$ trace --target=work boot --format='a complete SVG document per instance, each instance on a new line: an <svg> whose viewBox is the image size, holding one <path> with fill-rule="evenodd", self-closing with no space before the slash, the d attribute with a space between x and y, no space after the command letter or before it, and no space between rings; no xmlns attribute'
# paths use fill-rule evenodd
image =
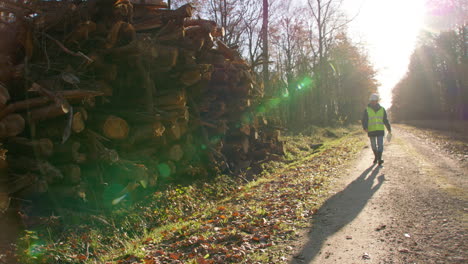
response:
<svg viewBox="0 0 468 264"><path fill-rule="evenodd" d="M377 151L373 150L374 156L373 164L376 164L378 161L378 155Z"/></svg>
<svg viewBox="0 0 468 264"><path fill-rule="evenodd" d="M378 163L380 167L384 162L384 160L382 160L382 155L383 153L382 152L378 152L377 156L378 160Z"/></svg>

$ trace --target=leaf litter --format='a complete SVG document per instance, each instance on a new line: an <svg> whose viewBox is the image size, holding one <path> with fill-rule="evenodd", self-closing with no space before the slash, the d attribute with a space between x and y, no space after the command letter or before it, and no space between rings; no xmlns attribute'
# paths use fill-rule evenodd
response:
<svg viewBox="0 0 468 264"><path fill-rule="evenodd" d="M121 259L116 263L285 263L289 254L287 246L297 235L297 230L310 224L310 219L316 212L319 206L325 197L325 191L330 178L336 172L336 168L351 158L358 150L355 137L348 137L338 143L306 159L299 163L267 176L258 181L242 187L239 192L210 209L187 217L186 221L193 221L185 225L168 231L152 234L155 238L144 238L141 243L144 248L145 256L135 262L135 258Z"/></svg>

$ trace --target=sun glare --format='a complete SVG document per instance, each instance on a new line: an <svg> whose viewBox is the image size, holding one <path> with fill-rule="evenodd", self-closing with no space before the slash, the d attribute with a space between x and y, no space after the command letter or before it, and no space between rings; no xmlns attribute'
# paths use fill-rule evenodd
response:
<svg viewBox="0 0 468 264"><path fill-rule="evenodd" d="M350 25L350 32L354 39L363 43L369 52L370 59L378 73L377 78L381 85L379 89L382 99L382 105L388 108L391 104L391 90L404 75L406 72L410 56L415 46L418 35L423 26L425 7L424 0L395 0L391 1L385 0L347 0L345 3L345 10L351 17L358 12L360 13Z"/></svg>

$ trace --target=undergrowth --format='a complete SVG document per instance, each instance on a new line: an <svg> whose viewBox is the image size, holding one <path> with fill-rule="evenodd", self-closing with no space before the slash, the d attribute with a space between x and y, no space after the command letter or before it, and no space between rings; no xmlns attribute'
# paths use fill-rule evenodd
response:
<svg viewBox="0 0 468 264"><path fill-rule="evenodd" d="M220 175L210 182L198 182L185 186L170 186L165 190L152 193L143 200L134 204L123 203L107 214L72 213L57 218L55 222L32 230L26 230L18 243L18 259L20 263L180 263L266 263L274 259L281 262L282 255L275 251L282 241L291 239L295 234L296 228L304 227L323 197L322 193L331 169L343 163L348 153L356 153L359 149L353 141L352 136L346 136L356 128L340 129L312 128L309 133L282 137L286 142L286 156L284 160L263 163L264 170L254 181L247 183L241 178ZM319 143L324 145L317 147Z"/></svg>

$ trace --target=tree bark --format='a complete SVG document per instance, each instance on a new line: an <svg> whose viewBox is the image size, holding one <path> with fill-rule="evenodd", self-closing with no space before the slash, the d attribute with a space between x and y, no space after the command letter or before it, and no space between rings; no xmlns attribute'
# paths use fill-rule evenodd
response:
<svg viewBox="0 0 468 264"><path fill-rule="evenodd" d="M268 63L269 59L269 44L268 40L269 26L269 5L268 0L263 0L263 22L262 29L263 51L263 81L265 89L265 90L269 91L269 67Z"/></svg>
<svg viewBox="0 0 468 264"><path fill-rule="evenodd" d="M34 98L9 104L7 107L0 111L0 120L9 114L16 112L22 111L36 107L42 106L48 104L52 99L48 97L38 97ZM57 92L61 97L67 100L72 103L73 102L80 102L86 99L98 96L104 95L104 93L98 91L78 90L70 90L66 91L61 91Z"/></svg>

